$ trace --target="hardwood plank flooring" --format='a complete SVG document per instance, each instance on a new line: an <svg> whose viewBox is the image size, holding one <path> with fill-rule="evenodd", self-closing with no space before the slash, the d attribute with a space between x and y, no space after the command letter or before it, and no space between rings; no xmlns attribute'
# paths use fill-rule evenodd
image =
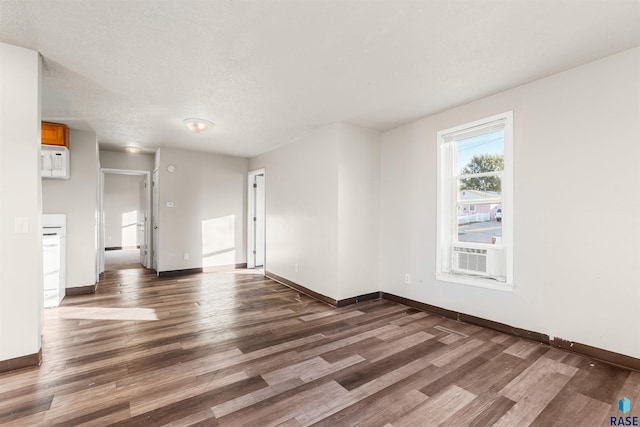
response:
<svg viewBox="0 0 640 427"><path fill-rule="evenodd" d="M498 426L609 425L609 417L618 417L617 400L625 396L633 402L630 414L640 416L640 373L593 361L547 346L431 314L390 301L369 301L336 309L268 279L250 269L160 279L145 269L108 271L95 294L67 297L59 308L46 309L43 337L43 366L0 374L0 424L20 426L78 425L169 426L426 426Z"/></svg>

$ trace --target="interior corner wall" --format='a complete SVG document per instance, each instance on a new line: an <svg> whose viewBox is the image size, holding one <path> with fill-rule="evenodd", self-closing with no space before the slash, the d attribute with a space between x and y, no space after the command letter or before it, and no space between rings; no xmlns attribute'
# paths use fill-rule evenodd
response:
<svg viewBox="0 0 640 427"><path fill-rule="evenodd" d="M265 169L266 217L266 270L332 299L339 300L379 291L379 216L380 138L378 133L349 124L338 123L319 129L302 139L260 156L250 159L249 170Z"/></svg>
<svg viewBox="0 0 640 427"><path fill-rule="evenodd" d="M159 172L158 195L158 272L185 270L197 268L239 264L246 263L246 190L248 160L244 158L225 156L185 150L163 148L158 150L155 161ZM166 169L170 164L176 167L172 174Z"/></svg>
<svg viewBox="0 0 640 427"><path fill-rule="evenodd" d="M383 291L433 305L635 357L640 357L640 336L635 328L640 322L640 267L637 244L640 239L640 190L640 169L637 164L640 154L640 48L635 48L408 124L382 134L381 177L381 242ZM434 277L436 250L436 131L510 110L514 112L514 262L515 290L507 292L437 281ZM414 279L410 285L403 283L404 273L411 273Z"/></svg>
<svg viewBox="0 0 640 427"><path fill-rule="evenodd" d="M338 300L380 291L379 211L380 207L380 136L378 132L347 124L339 124L338 204Z"/></svg>
<svg viewBox="0 0 640 427"><path fill-rule="evenodd" d="M0 43L0 123L0 203L0 361L37 354L41 347L41 319L43 303L42 286L42 242L40 222L41 202L40 163L40 58L38 52ZM27 222L25 232L17 232L14 228L16 219Z"/></svg>
<svg viewBox="0 0 640 427"><path fill-rule="evenodd" d="M300 140L249 160L249 170L265 169L266 241L265 270L333 299L339 298L338 282L338 125L332 125L320 129Z"/></svg>
<svg viewBox="0 0 640 427"><path fill-rule="evenodd" d="M67 247L66 266L67 288L95 285L97 278L96 263L98 250L97 215L98 196L99 162L97 147L97 138L95 133L70 129L69 137L70 151L70 180L42 179L43 213L52 214L66 214L67 226L66 249Z"/></svg>
<svg viewBox="0 0 640 427"><path fill-rule="evenodd" d="M160 160L160 156L163 149L162 148L158 148L155 153L153 157L153 171L154 171L159 168Z"/></svg>
<svg viewBox="0 0 640 427"><path fill-rule="evenodd" d="M101 150L99 151L100 161L100 168L134 170L149 171L153 171L154 167L154 155L150 154L144 154L140 153L136 154Z"/></svg>

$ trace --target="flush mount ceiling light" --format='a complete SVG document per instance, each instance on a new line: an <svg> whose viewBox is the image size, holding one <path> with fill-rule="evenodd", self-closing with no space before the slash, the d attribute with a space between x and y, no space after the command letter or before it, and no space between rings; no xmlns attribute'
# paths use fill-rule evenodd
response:
<svg viewBox="0 0 640 427"><path fill-rule="evenodd" d="M128 146L124 146L125 150L130 153L135 154L139 153L141 151L141 147L132 145L126 145Z"/></svg>
<svg viewBox="0 0 640 427"><path fill-rule="evenodd" d="M183 121L186 127L192 132L197 134L201 134L207 132L214 124L207 120L195 118L188 118Z"/></svg>

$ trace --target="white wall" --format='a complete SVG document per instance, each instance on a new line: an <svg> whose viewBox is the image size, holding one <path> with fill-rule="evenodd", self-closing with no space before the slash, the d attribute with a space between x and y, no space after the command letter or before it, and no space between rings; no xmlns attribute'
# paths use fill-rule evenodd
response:
<svg viewBox="0 0 640 427"><path fill-rule="evenodd" d="M69 135L71 176L70 180L60 180L46 179L42 181L43 213L62 213L67 215L67 246L66 266L67 288L93 285L97 282L96 265L98 244L97 239L97 212L98 178L99 165L96 133L71 129Z"/></svg>
<svg viewBox="0 0 640 427"><path fill-rule="evenodd" d="M382 135L381 180L381 243L383 291L446 308L640 358L640 336L635 328L640 322L640 251L636 248L640 237L640 190L639 162L640 150L640 47L396 128ZM515 290L511 293L436 281L433 276L435 265L436 209L436 131L509 110L514 110ZM404 273L412 273L414 280L410 286L403 283Z"/></svg>
<svg viewBox="0 0 640 427"><path fill-rule="evenodd" d="M301 140L265 154L251 159L249 165L250 170L265 168L266 242L266 270L334 299L338 298L338 138L339 126L333 125L321 129ZM298 271L294 271L297 263Z"/></svg>
<svg viewBox="0 0 640 427"><path fill-rule="evenodd" d="M379 291L379 174L380 142L378 133L347 124L338 123L318 130L301 140L250 160L250 170L265 168L266 218L266 270L321 294L338 300Z"/></svg>
<svg viewBox="0 0 640 427"><path fill-rule="evenodd" d="M150 154L143 154L141 153L135 154L124 152L118 152L101 150L99 151L100 165L103 168L136 170L149 171L153 171L154 165L154 155Z"/></svg>
<svg viewBox="0 0 640 427"><path fill-rule="evenodd" d="M40 221L41 195L39 162L40 140L40 60L38 52L0 43L0 126L0 221L0 361L38 353L41 347L42 281L42 247ZM27 218L28 232L19 234L14 232L14 218Z"/></svg>
<svg viewBox="0 0 640 427"><path fill-rule="evenodd" d="M109 248L112 247L135 246L141 244L138 241L137 222L139 218L140 198L140 186L145 176L137 175L130 175L110 174L108 173L104 175L104 197L103 202L105 233L105 247Z"/></svg>
<svg viewBox="0 0 640 427"><path fill-rule="evenodd" d="M246 262L246 241L245 237L246 221L246 203L247 159L174 149L160 148L157 154L156 159L159 170L159 184L158 272L214 266L239 264ZM175 173L169 173L166 167L171 164L176 167ZM167 202L174 202L174 207L167 207ZM189 260L184 259L184 253L189 253Z"/></svg>
<svg viewBox="0 0 640 427"><path fill-rule="evenodd" d="M352 297L380 290L379 214L380 204L379 194L380 184L380 137L379 133L348 124L339 124L338 212L338 296L338 300Z"/></svg>

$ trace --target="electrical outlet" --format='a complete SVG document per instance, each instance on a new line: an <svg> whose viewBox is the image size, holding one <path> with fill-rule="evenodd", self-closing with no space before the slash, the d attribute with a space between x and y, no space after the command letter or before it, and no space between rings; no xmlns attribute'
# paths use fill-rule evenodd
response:
<svg viewBox="0 0 640 427"><path fill-rule="evenodd" d="M297 263L295 264L294 265L294 270L295 272L299 272L299 264Z"/></svg>
<svg viewBox="0 0 640 427"><path fill-rule="evenodd" d="M190 254L187 252L186 251L183 255L183 260L189 260L189 258Z"/></svg>
<svg viewBox="0 0 640 427"><path fill-rule="evenodd" d="M407 273L408 274L405 274L404 280L405 284L410 284L411 282L411 275Z"/></svg>

